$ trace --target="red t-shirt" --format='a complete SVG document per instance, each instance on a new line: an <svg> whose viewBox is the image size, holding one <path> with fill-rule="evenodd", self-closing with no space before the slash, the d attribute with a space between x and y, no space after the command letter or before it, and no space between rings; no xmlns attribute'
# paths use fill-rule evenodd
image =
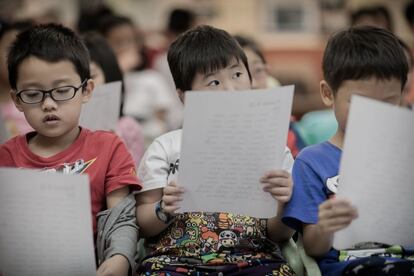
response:
<svg viewBox="0 0 414 276"><path fill-rule="evenodd" d="M124 186L129 185L132 191L141 189L141 184L136 175L135 165L131 156L123 143L116 135L111 132L103 131L92 131L82 128L79 136L71 146L63 151L53 156L45 158L35 154L29 149L27 139L34 136L36 132L31 132L25 135L21 135L11 139L0 146L0 167L35 168L45 170L59 171L65 173L78 174L87 173L90 181L91 200L94 235L96 232L96 214L106 208L106 196L111 192Z"/></svg>

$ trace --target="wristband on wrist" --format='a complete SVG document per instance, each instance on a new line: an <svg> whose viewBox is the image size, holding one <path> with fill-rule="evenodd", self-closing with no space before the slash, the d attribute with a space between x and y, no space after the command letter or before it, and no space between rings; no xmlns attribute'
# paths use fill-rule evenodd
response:
<svg viewBox="0 0 414 276"><path fill-rule="evenodd" d="M161 200L157 202L155 206L155 211L157 218L161 221L166 224L170 223L174 218L175 217L166 212L162 206L162 200Z"/></svg>

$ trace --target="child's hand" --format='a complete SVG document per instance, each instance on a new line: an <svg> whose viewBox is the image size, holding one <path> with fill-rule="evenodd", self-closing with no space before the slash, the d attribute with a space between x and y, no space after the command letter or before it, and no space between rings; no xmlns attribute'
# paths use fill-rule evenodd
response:
<svg viewBox="0 0 414 276"><path fill-rule="evenodd" d="M320 205L318 214L319 218L317 224L322 233L333 233L345 228L356 218L358 217L358 213L356 208L351 205L351 202L345 199L336 198L332 198L327 200Z"/></svg>
<svg viewBox="0 0 414 276"><path fill-rule="evenodd" d="M129 267L129 263L127 259L124 256L120 255L115 255L103 262L99 267L96 274L97 276L116 275L128 275Z"/></svg>
<svg viewBox="0 0 414 276"><path fill-rule="evenodd" d="M162 207L165 211L171 215L175 215L175 211L179 210L178 202L182 200L182 195L184 191L183 187L179 187L174 181L172 181L163 189L162 204L161 208Z"/></svg>
<svg viewBox="0 0 414 276"><path fill-rule="evenodd" d="M286 203L291 199L292 193L293 184L290 173L284 170L271 170L264 175L260 180L261 183L263 183L263 190L270 193L279 203Z"/></svg>

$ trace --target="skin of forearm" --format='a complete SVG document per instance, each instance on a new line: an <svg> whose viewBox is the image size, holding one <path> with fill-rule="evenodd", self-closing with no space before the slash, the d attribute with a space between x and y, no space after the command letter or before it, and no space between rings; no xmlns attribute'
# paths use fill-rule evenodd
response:
<svg viewBox="0 0 414 276"><path fill-rule="evenodd" d="M318 225L303 225L303 240L304 248L307 254L313 257L320 257L324 255L331 249L333 242L333 234L329 233L322 233Z"/></svg>
<svg viewBox="0 0 414 276"><path fill-rule="evenodd" d="M158 219L155 212L155 203L145 203L147 204L138 205L136 209L137 215L137 221L139 228L140 233L140 237L145 237L143 238L149 237L156 236L164 230L170 225L166 224Z"/></svg>
<svg viewBox="0 0 414 276"><path fill-rule="evenodd" d="M267 225L268 229L267 231L270 239L276 242L282 242L287 240L290 239L293 235L295 231L289 227L282 223L281 219L283 212L284 204L279 203L278 206L278 211L277 216L268 219Z"/></svg>

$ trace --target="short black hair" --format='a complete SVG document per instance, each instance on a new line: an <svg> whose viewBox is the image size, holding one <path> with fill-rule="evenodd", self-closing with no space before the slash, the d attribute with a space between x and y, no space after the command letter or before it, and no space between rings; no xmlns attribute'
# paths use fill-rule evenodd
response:
<svg viewBox="0 0 414 276"><path fill-rule="evenodd" d="M261 60L265 65L266 63L266 61L262 52L259 46L253 39L240 35L235 35L234 37L243 49L245 48L249 48L250 49L257 55L258 55Z"/></svg>
<svg viewBox="0 0 414 276"><path fill-rule="evenodd" d="M90 78L89 61L90 60L88 51L86 47L79 37L71 30L61 25L50 23L52 24L40 25L36 26L20 33L12 45L8 58L9 81L12 89L16 89L16 85L18 77L18 67L24 60L32 56L50 62L57 62L66 60L72 62L82 81Z"/></svg>
<svg viewBox="0 0 414 276"><path fill-rule="evenodd" d="M197 72L205 74L227 67L234 57L238 62L242 62L246 68L251 81L251 77L248 65L247 58L243 50L234 38L226 31L209 26L204 25L193 28L182 34L170 45L167 56L168 62L175 84L176 88L184 92L192 89L192 83Z"/></svg>
<svg viewBox="0 0 414 276"><path fill-rule="evenodd" d="M408 63L403 49L397 37L387 30L380 28L365 26L353 27L337 32L329 39L324 53L322 66L325 79L335 93L344 81L349 80L361 80L373 77L382 80L387 80L393 78L401 80L401 91L407 82L408 67Z"/></svg>
<svg viewBox="0 0 414 276"><path fill-rule="evenodd" d="M86 32L83 36L84 42L89 52L91 61L96 63L102 70L104 74L105 78L105 82L122 81L121 97L120 116L123 117L124 89L123 75L115 55L112 49L107 42L103 36L96 32Z"/></svg>

